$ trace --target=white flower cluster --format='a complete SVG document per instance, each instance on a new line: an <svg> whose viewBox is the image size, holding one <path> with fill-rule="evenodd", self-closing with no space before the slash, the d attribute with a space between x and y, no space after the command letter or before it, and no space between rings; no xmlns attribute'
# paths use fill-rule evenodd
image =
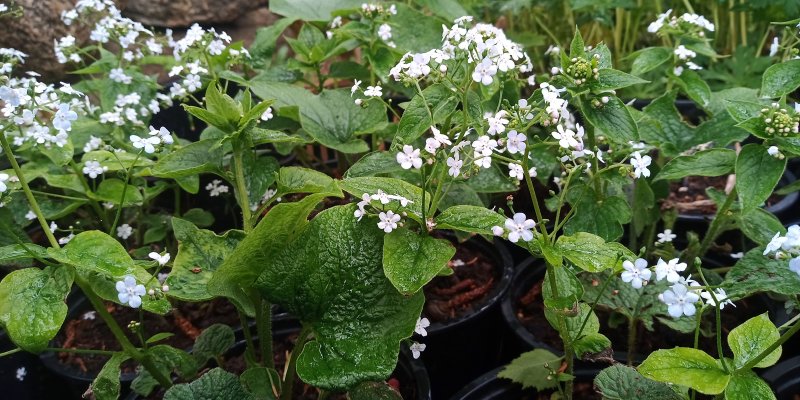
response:
<svg viewBox="0 0 800 400"><path fill-rule="evenodd" d="M145 137L141 137L137 135L131 135L129 137L134 148L141 149L148 154L153 154L160 145L169 145L173 143L173 138L170 132L164 127L159 128L161 129L156 129L150 125L149 135Z"/></svg>
<svg viewBox="0 0 800 400"><path fill-rule="evenodd" d="M715 29L715 25L703 16L697 14L685 13L678 17L673 16L670 18L673 9L670 9L659 15L656 20L649 24L647 30L651 33L658 33L664 26L687 33L695 33L701 37L705 36L705 31L713 32Z"/></svg>
<svg viewBox="0 0 800 400"><path fill-rule="evenodd" d="M687 48L683 45L679 45L674 51L674 54L683 65L677 65L673 71L676 76L681 76L684 70L684 66L692 70L700 70L703 68L692 61L697 55L694 51Z"/></svg>
<svg viewBox="0 0 800 400"><path fill-rule="evenodd" d="M353 213L359 222L368 212L366 207L371 205L372 202L377 201L382 205L387 205L394 201L398 202L401 207L405 207L414 202L402 196L388 194L380 190L375 194L371 195L367 193L363 194L361 200L357 204L357 210ZM391 210L381 211L378 214L379 221L376 225L385 232L389 233L398 227L402 225L401 217L406 215L405 211L398 214Z"/></svg>
<svg viewBox="0 0 800 400"><path fill-rule="evenodd" d="M58 147L62 147L67 144L68 134L72 128L72 122L78 118L78 112L83 112L84 104L81 98L82 94L76 91L68 84L62 83L58 89L53 85L40 82L33 76L20 78L10 78L0 89L0 115L17 125L21 134L13 139L14 144L19 146L27 142L43 145L48 148L54 144Z"/></svg>
<svg viewBox="0 0 800 400"><path fill-rule="evenodd" d="M24 63L24 60L28 55L16 49L10 48L0 48L0 75L6 74L10 75L14 67L18 64Z"/></svg>
<svg viewBox="0 0 800 400"><path fill-rule="evenodd" d="M723 309L728 304L733 305L732 301L728 299L725 291L721 288L716 289L713 293L699 287L698 283L689 276L685 277L678 273L686 270L688 264L679 262L677 258L666 261L660 258L655 267L656 281L666 280L671 285L669 289L659 295L659 300L667 305L668 312L672 317L677 318L684 315L691 316L696 313L696 304L701 298L705 299L707 305L715 306L719 303L719 308ZM652 276L652 272L646 260L639 258L632 262L628 260L623 261L622 282L630 283L633 288L639 289L646 285Z"/></svg>
<svg viewBox="0 0 800 400"><path fill-rule="evenodd" d="M508 39L502 30L491 25L479 23L472 26L472 17L466 16L456 19L452 28L443 27L443 43L441 49L433 49L427 52L414 54L410 53L405 54L397 65L390 71L390 75L397 81L406 80L416 80L427 77L434 68L438 69L441 73L446 73L447 67L444 62L451 59L465 59L467 63L475 66L471 74L473 81L486 85L491 85L498 73L509 73L513 72L528 73L532 71L532 64L528 56L520 45Z"/></svg>
<svg viewBox="0 0 800 400"><path fill-rule="evenodd" d="M206 185L205 189L209 191L209 197L217 197L224 193L228 193L230 188L226 185L223 185L221 180L215 179Z"/></svg>
<svg viewBox="0 0 800 400"><path fill-rule="evenodd" d="M800 275L800 225L792 225L787 229L787 234L783 236L777 232L770 242L766 247L763 253L765 256L771 254L776 259L782 260L789 259L789 269L794 272Z"/></svg>
<svg viewBox="0 0 800 400"><path fill-rule="evenodd" d="M142 104L142 96L138 93L134 92L125 95L119 94L116 99L112 110L104 112L99 115L99 122L106 124L112 124L118 126L122 126L129 123L138 126L143 126L146 119L160 111L161 104L159 100L165 104L171 104L171 99L167 96L160 93L156 95L157 99L151 99L146 105Z"/></svg>

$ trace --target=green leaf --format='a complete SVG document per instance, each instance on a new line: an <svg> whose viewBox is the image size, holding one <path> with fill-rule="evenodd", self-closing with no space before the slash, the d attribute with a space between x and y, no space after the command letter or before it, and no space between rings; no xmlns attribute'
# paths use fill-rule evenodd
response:
<svg viewBox="0 0 800 400"><path fill-rule="evenodd" d="M576 29L572 40L570 46L570 50L569 57L572 58L578 57L579 58L586 58L585 45L582 36L579 29Z"/></svg>
<svg viewBox="0 0 800 400"><path fill-rule="evenodd" d="M638 369L643 376L661 382L685 386L692 388L703 394L713 395L723 393L731 377L718 364L717 360L700 350L682 347L677 347L669 350L658 350L650 354Z"/></svg>
<svg viewBox="0 0 800 400"><path fill-rule="evenodd" d="M636 369L620 364L616 364L602 370L597 376L594 381L594 386L600 393L604 399L611 400L628 400L632 399L643 400L683 400L683 397L678 394L667 385L663 383L650 380L641 375Z"/></svg>
<svg viewBox="0 0 800 400"><path fill-rule="evenodd" d="M600 69L598 73L598 79L591 84L593 90L598 91L607 91L619 89L631 86L650 82L648 81L621 71L612 69Z"/></svg>
<svg viewBox="0 0 800 400"><path fill-rule="evenodd" d="M337 193L342 193L339 189L335 187L335 183L333 179L324 173L303 167L282 167L278 172L276 179L278 193L282 195L294 193L318 193L322 192Z"/></svg>
<svg viewBox="0 0 800 400"><path fill-rule="evenodd" d="M272 0L269 5L270 12L286 17L290 17L307 21L328 21L332 19L332 12L343 9L356 9L363 3L359 0L330 0L321 3L313 0Z"/></svg>
<svg viewBox="0 0 800 400"><path fill-rule="evenodd" d="M204 374L196 380L190 383L181 384L175 385L168 389L164 395L164 400L195 400L199 399L206 400L255 400L242 386L237 376L220 368L214 368Z"/></svg>
<svg viewBox="0 0 800 400"><path fill-rule="evenodd" d="M262 367L255 367L245 370L240 377L240 381L245 390L258 400L275 400L277 395L275 388L280 389L281 382L278 373L275 369L270 369Z"/></svg>
<svg viewBox="0 0 800 400"><path fill-rule="evenodd" d="M405 295L411 295L417 292L444 268L455 253L455 249L449 241L415 233L402 227L384 236L383 249L383 269L384 273L398 291Z"/></svg>
<svg viewBox="0 0 800 400"><path fill-rule="evenodd" d="M246 265L257 260L263 262L263 270L256 284L267 300L280 305L300 319L306 329L313 329L314 338L305 344L297 362L297 373L303 381L326 390L342 390L362 381L386 379L395 367L400 342L411 335L422 308L424 299L421 292L409 297L401 295L383 274L382 259L384 234L371 219L359 222L353 216L355 205L332 207L320 213L291 241L284 241L273 257L265 259L257 253L242 260Z"/></svg>
<svg viewBox="0 0 800 400"><path fill-rule="evenodd" d="M232 328L226 325L217 323L219 324L214 324L203 330L199 337L198 336L192 349L192 353L201 365L210 359L221 356L231 348L235 343L235 336Z"/></svg>
<svg viewBox="0 0 800 400"><path fill-rule="evenodd" d="M800 85L800 60L790 60L770 66L764 73L762 78L761 97L777 98L794 92Z"/></svg>
<svg viewBox="0 0 800 400"><path fill-rule="evenodd" d="M369 146L362 140L356 135L373 132L380 129L387 121L385 106L381 103L371 101L365 102L365 106L355 105L348 89L327 90L303 104L299 104L300 110L300 121L305 131L324 146L348 153L357 153L369 151Z"/></svg>
<svg viewBox="0 0 800 400"><path fill-rule="evenodd" d="M251 152L247 152L244 158L244 173L245 181L248 193L248 200L251 205L260 203L268 188L275 182L276 174L280 167L278 161L272 157L257 157Z"/></svg>
<svg viewBox="0 0 800 400"><path fill-rule="evenodd" d="M266 263L287 243L291 241L306 228L308 214L326 197L323 193L309 196L298 202L276 204L249 234L244 238L213 275L207 285L207 289L210 294L216 296L224 296L230 299L240 307L245 309L249 315L253 315L254 309L249 296L253 283L266 267Z"/></svg>
<svg viewBox="0 0 800 400"><path fill-rule="evenodd" d="M785 233L786 229L781 221L773 214L761 208L757 208L737 215L739 223L739 227L746 236L758 244L764 246L768 244L776 232Z"/></svg>
<svg viewBox="0 0 800 400"><path fill-rule="evenodd" d="M141 266L135 264L123 246L116 240L110 236L100 231L93 230L83 232L77 235L62 249L48 248L48 253L50 257L60 262L73 266L78 274L90 283L94 291L102 298L119 304L118 293L115 287L116 282L123 280L126 275L133 275L140 284L150 283L148 288L160 287L157 280L153 280L151 274ZM142 307L146 310L160 314L165 314L171 309L171 305L165 298L155 299L148 296L142 296Z"/></svg>
<svg viewBox="0 0 800 400"><path fill-rule="evenodd" d="M390 386L385 382L362 382L348 392L348 396L349 400L403 400L400 394L397 390Z"/></svg>
<svg viewBox="0 0 800 400"><path fill-rule="evenodd" d="M436 217L436 227L439 229L450 229L485 235L493 235L492 226L498 226L503 227L506 219L503 215L483 207L467 205L457 205L448 208Z"/></svg>
<svg viewBox="0 0 800 400"><path fill-rule="evenodd" d="M630 112L623 102L615 96L609 96L609 102L597 108L589 104L584 104L581 108L586 119L597 131L595 135L604 135L610 140L616 143L626 143L629 141L639 141L639 135L637 126Z"/></svg>
<svg viewBox="0 0 800 400"><path fill-rule="evenodd" d="M271 24L271 25L262 27L257 30L249 51L253 61L260 62L266 59L268 62L277 44L278 39L289 26L297 20L294 18L281 18Z"/></svg>
<svg viewBox="0 0 800 400"><path fill-rule="evenodd" d="M695 71L689 70L685 70L681 75L676 78L681 87L690 99L697 103L700 107L704 108L708 106L711 100L711 91L707 83Z"/></svg>
<svg viewBox="0 0 800 400"><path fill-rule="evenodd" d="M728 343L734 355L734 363L736 368L740 368L750 361L756 358L761 352L765 350L780 338L780 334L776 327L770 320L766 313L748 319L742 324L731 330L727 338ZM782 353L782 349L780 346L756 364L755 367L764 368L774 365L779 360Z"/></svg>
<svg viewBox="0 0 800 400"><path fill-rule="evenodd" d="M590 272L599 272L607 269L620 270L623 260L630 260L635 258L635 255L622 244L615 242L606 242L601 238L595 235L584 232L579 232L573 235L565 235L558 238L556 245L559 251L571 262L583 270Z"/></svg>
<svg viewBox="0 0 800 400"><path fill-rule="evenodd" d="M449 89L446 85L440 83L432 85L423 90L421 95L417 94L413 97L406 107L400 120L397 133L394 140L399 140L404 144L410 144L436 123L441 123L452 114L459 102L457 94Z"/></svg>
<svg viewBox="0 0 800 400"><path fill-rule="evenodd" d="M182 378L186 379L196 376L199 367L194 358L186 352L167 345L158 345L150 347L146 350L146 355L152 359L154 365L163 375L170 376L174 370ZM137 393L143 396L148 396L159 384L146 369L140 368L138 376L131 382L131 388Z"/></svg>
<svg viewBox="0 0 800 400"><path fill-rule="evenodd" d="M205 139L187 145L174 150L159 160L152 168L152 175L165 178L179 178L206 172L212 172L219 173L221 170L223 147L218 145L220 140L212 139Z"/></svg>
<svg viewBox="0 0 800 400"><path fill-rule="evenodd" d="M38 151L42 152L46 156L57 166L63 166L69 163L73 158L74 152L74 148L70 140L67 140L67 143L63 146L59 146L41 147Z"/></svg>
<svg viewBox="0 0 800 400"><path fill-rule="evenodd" d="M349 168L344 175L345 178L357 177L374 176L381 174L386 174L394 172L402 171L402 168L396 159L396 154L384 151L375 151L364 156Z"/></svg>
<svg viewBox="0 0 800 400"><path fill-rule="evenodd" d="M127 184L127 190L125 182L119 179L105 179L100 184L96 192L90 195L94 200L104 202L110 202L117 206L122 204L123 207L129 207L143 204L143 197L137 186L130 183Z"/></svg>
<svg viewBox="0 0 800 400"><path fill-rule="evenodd" d="M348 178L340 181L339 185L342 189L360 199L364 193L375 195L378 191L382 191L388 194L402 196L412 202L403 208L411 211L421 218L422 212L422 189L412 184L402 180L394 178L378 177L359 177L355 178ZM400 211L399 202L393 201L385 207L396 211ZM430 201L430 194L425 198L427 206Z"/></svg>
<svg viewBox="0 0 800 400"><path fill-rule="evenodd" d="M759 144L748 144L743 146L737 158L735 170L737 179L736 187L741 203L743 212L759 207L769 198L783 174L787 163L786 159L779 159L768 154L767 149Z"/></svg>
<svg viewBox="0 0 800 400"><path fill-rule="evenodd" d="M211 226L214 222L214 217L211 213L200 208L193 208L186 211L181 217L185 220L190 222L199 227L207 227Z"/></svg>
<svg viewBox="0 0 800 400"><path fill-rule="evenodd" d="M725 396L725 400L777 400L769 385L752 371L737 371L732 375L727 387L724 392Z"/></svg>
<svg viewBox="0 0 800 400"><path fill-rule="evenodd" d="M216 271L244 238L244 232L236 230L230 230L220 237L211 231L198 228L188 221L173 216L172 221L173 230L178 243L178 252L175 257L172 269L166 281L170 288L169 296L186 301L199 301L209 300L214 297L208 292L207 285Z"/></svg>
<svg viewBox="0 0 800 400"><path fill-rule="evenodd" d="M396 4L397 14L388 19L387 22L392 28L392 40L397 48L393 49L401 54L407 52L415 53L426 52L433 48L439 48L441 45L443 20L418 11L408 5L401 3ZM448 18L446 22L450 22L453 20ZM440 4L441 0L435 1Z"/></svg>
<svg viewBox="0 0 800 400"><path fill-rule="evenodd" d="M120 364L130 358L125 353L116 353L108 360L92 383L91 386L92 393L97 400L115 400L119 398L120 394Z"/></svg>
<svg viewBox="0 0 800 400"><path fill-rule="evenodd" d="M695 129L684 122L683 118L675 108L676 92L672 91L667 93L656 99L643 109L644 115L652 119L655 125L644 127L640 130L641 138L649 143L659 143L666 155L673 156L690 148L695 145Z"/></svg>
<svg viewBox="0 0 800 400"><path fill-rule="evenodd" d="M669 179L679 179L688 176L719 176L731 173L734 169L737 156L735 150L718 148L701 151L691 155L683 155L676 157L671 160L663 167L654 180Z"/></svg>
<svg viewBox="0 0 800 400"><path fill-rule="evenodd" d="M672 59L673 55L672 49L664 47L650 47L639 51L635 54L638 54L634 62L633 60L631 73L634 75L640 75L653 70L668 61Z"/></svg>
<svg viewBox="0 0 800 400"><path fill-rule="evenodd" d="M164 340L175 335L174 333L168 332L161 332L152 336L146 340L146 343L149 344L156 343L160 341Z"/></svg>
<svg viewBox="0 0 800 400"><path fill-rule="evenodd" d="M280 131L253 127L249 132L254 145L274 143L303 144L307 141L297 136L291 136Z"/></svg>
<svg viewBox="0 0 800 400"><path fill-rule="evenodd" d="M429 9L435 14L449 21L451 21L463 16L470 15L461 5L457 0L419 0L420 4Z"/></svg>
<svg viewBox="0 0 800 400"><path fill-rule="evenodd" d="M609 196L605 198L600 197L591 189L583 187L583 194L578 197L578 201L573 204L576 212L564 227L564 232L569 235L580 232L586 232L594 234L606 240L610 241L619 239L623 233L623 225L631 221L631 210L626 200L618 196Z"/></svg>
<svg viewBox="0 0 800 400"><path fill-rule="evenodd" d="M41 258L45 258L47 255L47 249L38 245L30 243L31 244L14 244L0 247L0 265L5 265L11 262L31 259L35 256Z"/></svg>
<svg viewBox="0 0 800 400"><path fill-rule="evenodd" d="M522 354L514 360L498 373L498 377L512 380L513 382L521 384L523 388L534 388L539 391L551 388L556 387L558 380L553 378L561 366L562 357L543 349L536 349Z"/></svg>
<svg viewBox="0 0 800 400"><path fill-rule="evenodd" d="M42 351L55 336L66 318L67 310L65 299L71 288L73 277L73 273L71 269L65 266L48 267L43 270L36 268L29 268L13 271L3 278L0 282L0 322L14 344L27 351L32 352Z"/></svg>
<svg viewBox="0 0 800 400"><path fill-rule="evenodd" d="M789 269L787 260L778 260L764 256L762 248L757 248L746 253L733 267L726 275L723 286L730 296L742 297L761 292L771 292L791 296L800 293L800 276Z"/></svg>

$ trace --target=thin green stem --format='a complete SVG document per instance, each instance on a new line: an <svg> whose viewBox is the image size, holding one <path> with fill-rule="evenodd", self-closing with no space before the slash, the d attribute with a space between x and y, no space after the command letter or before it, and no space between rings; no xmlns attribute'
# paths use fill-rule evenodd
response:
<svg viewBox="0 0 800 400"><path fill-rule="evenodd" d="M89 196L92 191L85 177L81 172L74 160L70 160L69 164L72 169L75 173L81 183L83 187L86 192L86 198L97 215L104 229L108 230L110 228L107 221L105 213L98 202Z"/></svg>
<svg viewBox="0 0 800 400"><path fill-rule="evenodd" d="M778 328L779 331L785 329L791 325L796 322L800 319L800 313L799 313L796 315L784 324L779 327Z"/></svg>
<svg viewBox="0 0 800 400"><path fill-rule="evenodd" d="M718 211L714 219L711 223L706 233L696 254L689 253L685 259L687 262L691 262L696 257L702 257L707 252L711 245L718 235L721 224L728 218L727 213L737 196L737 191L735 186L727 196L726 199Z"/></svg>
<svg viewBox="0 0 800 400"><path fill-rule="evenodd" d="M523 157L522 162L523 174L525 178L526 184L528 187L531 200L537 220L537 222L546 240L549 242L549 234L541 212L533 183L529 173L529 157L527 151ZM554 292L554 294L558 292Z"/></svg>
<svg viewBox="0 0 800 400"><path fill-rule="evenodd" d="M246 344L246 356L245 358L247 362L248 366L253 362L257 360L255 353L255 346L251 330L244 311L237 307L238 315L239 313L240 323L242 326Z"/></svg>
<svg viewBox="0 0 800 400"><path fill-rule="evenodd" d="M20 348L16 348L14 349L0 353L0 358L7 356L9 356L19 352L24 351Z"/></svg>
<svg viewBox="0 0 800 400"><path fill-rule="evenodd" d="M260 339L259 343L262 363L266 368L274 368L274 364L272 344L272 340L264 340L272 337L272 321L271 304L263 299L261 299L256 302L255 313L257 332Z"/></svg>
<svg viewBox="0 0 800 400"><path fill-rule="evenodd" d="M713 301L712 306L715 310L716 324L716 340L718 355L724 370L728 374L729 369L725 360L722 343L722 330L721 317L720 304L713 289L706 290L711 296ZM695 267L701 279L706 287L710 286L703 273L700 260L698 257L695 261Z"/></svg>
<svg viewBox="0 0 800 400"><path fill-rule="evenodd" d="M638 335L638 327L636 319L631 316L628 320L628 331L627 362L629 366L633 366L633 359L635 352L637 333Z"/></svg>
<svg viewBox="0 0 800 400"><path fill-rule="evenodd" d="M246 233L252 230L251 212L249 202L249 196L246 184L244 172L243 152L242 145L238 139L234 142L234 155L235 183L243 218L243 229Z"/></svg>
<svg viewBox="0 0 800 400"><path fill-rule="evenodd" d="M19 180L32 211L35 213L38 221L51 246L55 248L60 248L58 242L51 231L47 222L29 186L8 142L4 132L0 132L0 142L10 164Z"/></svg>
<svg viewBox="0 0 800 400"><path fill-rule="evenodd" d="M125 205L125 200L132 170L137 163L142 154L144 150L140 150L130 167L126 169L125 179L120 201L115 217L114 221L109 229L109 235L114 236L116 227L121 217L122 212Z"/></svg>

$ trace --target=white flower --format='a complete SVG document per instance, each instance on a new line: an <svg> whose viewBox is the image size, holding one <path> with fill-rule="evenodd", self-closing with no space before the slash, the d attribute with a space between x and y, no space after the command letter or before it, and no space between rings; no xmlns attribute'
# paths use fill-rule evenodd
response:
<svg viewBox="0 0 800 400"><path fill-rule="evenodd" d="M71 233L68 236L58 239L58 243L62 245L64 245L70 242L75 235Z"/></svg>
<svg viewBox="0 0 800 400"><path fill-rule="evenodd" d="M696 57L696 53L689 49L687 49L684 45L680 45L674 50L674 54L681 60L688 60L692 59Z"/></svg>
<svg viewBox="0 0 800 400"><path fill-rule="evenodd" d="M270 120L271 119L274 117L272 108L270 107L268 107L262 114L260 118L261 120L266 121Z"/></svg>
<svg viewBox="0 0 800 400"><path fill-rule="evenodd" d="M127 304L132 308L138 308L142 303L141 296L145 296L146 292L145 285L137 284L136 279L131 275L126 275L122 281L116 282L116 289L118 292L118 298L121 303Z"/></svg>
<svg viewBox="0 0 800 400"><path fill-rule="evenodd" d="M120 68L114 68L109 72L109 77L112 81L128 85L132 82L132 78L124 73L124 70Z"/></svg>
<svg viewBox="0 0 800 400"><path fill-rule="evenodd" d="M58 229L58 225L53 221L51 221L49 228L50 232L53 233Z"/></svg>
<svg viewBox="0 0 800 400"><path fill-rule="evenodd" d="M351 88L351 98L359 88L359 87L362 82L361 80L355 79L353 86Z"/></svg>
<svg viewBox="0 0 800 400"><path fill-rule="evenodd" d="M418 359L423 351L426 349L426 345L421 343L413 342L409 347L410 350L414 359Z"/></svg>
<svg viewBox="0 0 800 400"><path fill-rule="evenodd" d="M769 155L774 157L779 158L781 154L778 147L776 146L770 146L767 151Z"/></svg>
<svg viewBox="0 0 800 400"><path fill-rule="evenodd" d="M403 169L409 169L413 167L417 169L421 168L422 164L422 160L420 156L420 149L415 149L409 145L403 145L403 151L398 153L396 159Z"/></svg>
<svg viewBox="0 0 800 400"><path fill-rule="evenodd" d="M509 176L516 179L520 181L524 179L524 172L523 168L520 164L514 163L509 163Z"/></svg>
<svg viewBox="0 0 800 400"><path fill-rule="evenodd" d="M672 317L677 318L683 315L690 316L694 315L696 311L695 303L700 299L700 296L693 291L689 291L686 286L680 284L676 284L671 287L671 289L664 292L660 297L661 301L665 303L668 307L668 312Z"/></svg>
<svg viewBox="0 0 800 400"><path fill-rule="evenodd" d="M426 328L430 326L430 321L426 318L419 318L416 324L415 331L416 333L422 336L427 336L427 333Z"/></svg>
<svg viewBox="0 0 800 400"><path fill-rule="evenodd" d="M220 40L212 40L207 47L209 54L214 55L221 55L225 48L225 44Z"/></svg>
<svg viewBox="0 0 800 400"><path fill-rule="evenodd" d="M659 233L657 234L658 238L657 243L664 243L671 242L678 236L675 234L673 234L671 229L665 229L663 233Z"/></svg>
<svg viewBox="0 0 800 400"><path fill-rule="evenodd" d="M197 74L188 74L184 80L183 83L186 89L190 92L194 92L199 90L202 86L200 78Z"/></svg>
<svg viewBox="0 0 800 400"><path fill-rule="evenodd" d="M488 126L487 133L490 135L495 135L504 132L506 126L509 122L509 120L505 118L506 112L502 110L493 116L487 117Z"/></svg>
<svg viewBox="0 0 800 400"><path fill-rule="evenodd" d="M673 9L669 9L664 13L658 16L656 21L650 23L647 29L647 31L651 33L655 33L663 27L664 23L670 15Z"/></svg>
<svg viewBox="0 0 800 400"><path fill-rule="evenodd" d="M29 220L33 220L37 218L37 215L31 210L30 210L26 213L25 218Z"/></svg>
<svg viewBox="0 0 800 400"><path fill-rule="evenodd" d="M88 311L83 314L82 313L81 319L84 320L95 320L97 312L95 311Z"/></svg>
<svg viewBox="0 0 800 400"><path fill-rule="evenodd" d="M730 257L734 259L739 259L743 258L744 254L743 252L738 252L736 253L732 253L731 252Z"/></svg>
<svg viewBox="0 0 800 400"><path fill-rule="evenodd" d="M800 256L799 256L790 260L789 265L789 269L794 272L800 275Z"/></svg>
<svg viewBox="0 0 800 400"><path fill-rule="evenodd" d="M160 266L164 266L170 259L171 258L169 253L165 253L164 255L160 255L159 253L155 252L151 252L148 256L152 259L156 261L157 261Z"/></svg>
<svg viewBox="0 0 800 400"><path fill-rule="evenodd" d="M94 179L108 170L108 166L102 166L99 162L94 160L90 160L85 162L85 166L83 167L82 172L87 175L91 178Z"/></svg>
<svg viewBox="0 0 800 400"><path fill-rule="evenodd" d="M171 134L167 128L163 126L157 130L152 126L150 126L150 131L149 133L151 137L158 137L162 143L167 144L172 144L174 140Z"/></svg>
<svg viewBox="0 0 800 400"><path fill-rule="evenodd" d="M526 142L527 136L514 130L510 130L507 135L507 149L510 154L514 154L519 153L523 154L526 148Z"/></svg>
<svg viewBox="0 0 800 400"><path fill-rule="evenodd" d="M8 188L6 183L9 179L10 178L8 174L4 173L0 173L0 193L5 192Z"/></svg>
<svg viewBox="0 0 800 400"><path fill-rule="evenodd" d="M767 245L762 255L767 255L772 252L779 250L783 245L788 238L781 236L780 232L775 234L775 235Z"/></svg>
<svg viewBox="0 0 800 400"><path fill-rule="evenodd" d="M379 213L379 218L380 222L377 224L380 229L384 230L384 232L389 233L398 227L398 223L402 217L390 210L388 211Z"/></svg>
<svg viewBox="0 0 800 400"><path fill-rule="evenodd" d="M720 310L725 308L724 307L728 304L735 306L733 302L729 299L724 289L719 288L714 291L714 295L719 303ZM706 304L713 306L717 305L716 304L712 295L709 291L702 291L700 294L701 297L706 300Z"/></svg>
<svg viewBox="0 0 800 400"><path fill-rule="evenodd" d="M392 36L392 30L391 26L385 23L381 25L380 25L377 33L380 39L385 42L391 40Z"/></svg>
<svg viewBox="0 0 800 400"><path fill-rule="evenodd" d="M678 258L671 259L670 261L666 262L662 259L660 257L655 268L656 274L656 280L660 281L665 278L666 278L668 282L673 283L678 282L681 278L678 272L684 271L687 267L687 263L680 263Z"/></svg>
<svg viewBox="0 0 800 400"><path fill-rule="evenodd" d="M146 153L151 154L155 152L155 146L160 144L161 142L160 138L152 136L144 138L140 137L137 135L130 135L130 139L134 148L143 149Z"/></svg>
<svg viewBox="0 0 800 400"><path fill-rule="evenodd" d="M567 149L571 148L575 148L579 147L579 143L577 139L576 133L570 129L564 127L563 125L559 124L557 127L557 132L552 132L551 134L555 139L559 140L560 147Z"/></svg>
<svg viewBox="0 0 800 400"><path fill-rule="evenodd" d="M82 150L86 153L99 149L102 144L102 139L92 136L91 135L89 139Z"/></svg>
<svg viewBox="0 0 800 400"><path fill-rule="evenodd" d="M535 226L535 222L531 219L527 219L526 215L522 213L517 213L511 218L505 220L505 230L509 231L508 238L511 242L517 243L520 238L526 242L533 240L533 234L532 230Z"/></svg>
<svg viewBox="0 0 800 400"><path fill-rule="evenodd" d="M125 240L129 238L132 234L133 232L133 228L128 224L123 224L118 227L117 228L117 236L122 239Z"/></svg>
<svg viewBox="0 0 800 400"><path fill-rule="evenodd" d="M651 278L651 272L648 268L647 260L639 258L633 262L626 260L623 263L623 268L626 270L621 273L622 282L631 283L632 288L639 289Z"/></svg>
<svg viewBox="0 0 800 400"><path fill-rule="evenodd" d="M382 89L380 85L375 85L377 86L367 86L366 90L364 91L364 95L370 97L381 97L382 95Z"/></svg>
<svg viewBox="0 0 800 400"><path fill-rule="evenodd" d="M78 117L77 113L71 110L69 104L65 103L60 103L58 109L58 111L56 112L52 121L53 127L62 132L71 130L71 121L75 121Z"/></svg>
<svg viewBox="0 0 800 400"><path fill-rule="evenodd" d="M476 82L482 83L482 84L487 86L492 84L493 80L493 76L497 73L498 68L492 60L487 57L483 59L480 63L476 65L474 72L472 74L472 79Z"/></svg>
<svg viewBox="0 0 800 400"><path fill-rule="evenodd" d="M501 236L504 234L504 230L502 227L498 226L493 226L491 229L494 236Z"/></svg>
<svg viewBox="0 0 800 400"><path fill-rule="evenodd" d="M455 152L454 157L448 157L446 161L448 168L449 166L448 174L454 178L458 177L460 175L461 169L463 166L463 160L459 160L459 153Z"/></svg>
<svg viewBox="0 0 800 400"><path fill-rule="evenodd" d="M648 177L650 176L650 172L647 167L651 164L651 157L647 155L643 156L638 152L636 152L631 155L630 163L634 168L634 174L637 179L641 177L641 176Z"/></svg>
<svg viewBox="0 0 800 400"><path fill-rule="evenodd" d="M217 197L223 193L229 193L229 187L225 185L222 185L222 181L218 179L215 179L207 185L206 185L205 189L209 191L209 196L213 197Z"/></svg>
<svg viewBox="0 0 800 400"><path fill-rule="evenodd" d="M769 57L772 57L776 55L779 49L779 38L776 36L771 44L769 50Z"/></svg>
<svg viewBox="0 0 800 400"><path fill-rule="evenodd" d="M19 367L16 371L16 376L15 376L18 381L22 381L24 380L26 375L27 375L27 371L25 367ZM5 7L5 5L1 5L4 7ZM0 11L4 11L5 10L0 10Z"/></svg>

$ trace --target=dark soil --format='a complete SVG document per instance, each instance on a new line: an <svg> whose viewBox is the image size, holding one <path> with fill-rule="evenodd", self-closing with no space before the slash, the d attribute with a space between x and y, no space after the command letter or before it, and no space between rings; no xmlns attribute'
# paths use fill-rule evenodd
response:
<svg viewBox="0 0 800 400"><path fill-rule="evenodd" d="M716 204L710 199L706 193L706 189L712 187L724 192L728 180L728 176L720 176L718 177L687 177L680 181L671 183L669 196L662 204L662 209L668 209L675 208L680 214L701 215L714 215L716 212ZM766 202L767 207L776 204L784 197L774 193Z"/></svg>
<svg viewBox="0 0 800 400"><path fill-rule="evenodd" d="M423 288L426 300L423 313L432 323L452 321L474 312L486 303L495 286L502 276L502 265L498 265L477 249L466 244L457 245L455 255L448 265L453 271L453 275L436 277Z"/></svg>
<svg viewBox="0 0 800 400"><path fill-rule="evenodd" d="M157 343L172 346L179 349L189 349L202 330L215 323L220 323L235 326L240 322L234 306L225 299L216 299L210 302L196 303L178 303L175 309L164 317L144 311L144 339L148 338L156 333L169 332L175 335ZM82 349L93 349L117 351L122 349L108 327L96 313L88 310L66 323L55 339L59 347ZM73 353L59 353L58 358L60 362L88 375L94 375L101 370L108 357ZM132 342L139 343L139 338L127 327L131 321L138 321L140 317L139 310L107 302L105 306ZM136 366L134 362L128 361L121 366L122 373L134 373Z"/></svg>

